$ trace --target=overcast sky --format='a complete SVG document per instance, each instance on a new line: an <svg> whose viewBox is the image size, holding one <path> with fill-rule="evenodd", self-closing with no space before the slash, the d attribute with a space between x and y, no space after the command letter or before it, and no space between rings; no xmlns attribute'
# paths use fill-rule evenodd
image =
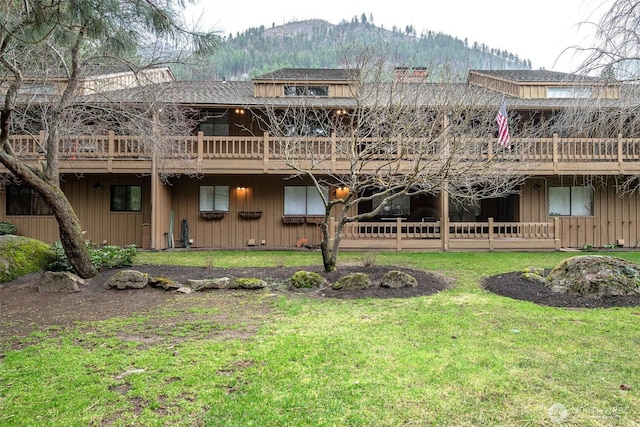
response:
<svg viewBox="0 0 640 427"><path fill-rule="evenodd" d="M428 30L443 33L473 42L483 43L490 47L508 51L531 60L533 69L544 68L551 70L570 72L576 68L577 61L572 54L561 54L564 48L574 45L584 46L589 43L588 37L594 32L591 25L578 25L586 21L596 22L610 0L540 0L527 2L503 0L430 0L416 2L385 0L362 1L328 0L313 2L298 0L266 1L262 0L235 0L222 2L215 0L200 0L197 6L188 7L188 16L199 17L202 28L219 30L223 35L234 34L252 27L279 25L289 22L315 18L323 19L335 24L365 13L368 19L372 15L374 25L390 29L394 26L401 30L412 24L418 34Z"/></svg>

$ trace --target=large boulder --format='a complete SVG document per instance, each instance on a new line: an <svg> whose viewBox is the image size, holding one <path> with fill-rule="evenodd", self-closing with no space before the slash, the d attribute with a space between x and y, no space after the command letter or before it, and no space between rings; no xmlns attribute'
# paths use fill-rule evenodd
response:
<svg viewBox="0 0 640 427"><path fill-rule="evenodd" d="M160 277L148 277L148 285L155 288L160 288L166 290L176 290L182 287L182 285L171 279L166 277L158 276Z"/></svg>
<svg viewBox="0 0 640 427"><path fill-rule="evenodd" d="M417 280L411 275L407 273L397 270L393 270L384 274L384 276L382 277L380 286L393 289L407 287L417 287Z"/></svg>
<svg viewBox="0 0 640 427"><path fill-rule="evenodd" d="M320 287L326 283L326 279L318 273L314 272L306 271L302 270L295 272L291 278L291 284L293 287L298 289Z"/></svg>
<svg viewBox="0 0 640 427"><path fill-rule="evenodd" d="M344 276L337 280L331 287L335 290L341 290L345 291L356 290L360 290L369 288L372 284L369 276L365 273L360 273L360 272Z"/></svg>
<svg viewBox="0 0 640 427"><path fill-rule="evenodd" d="M82 287L85 285L85 281L81 278L74 274L69 272L59 272L45 271L38 283L38 291L42 293L71 293L80 292Z"/></svg>
<svg viewBox="0 0 640 427"><path fill-rule="evenodd" d="M148 282L148 275L135 270L122 270L111 277L104 283L103 287L106 289L116 289L120 290L127 289L141 289L147 286Z"/></svg>
<svg viewBox="0 0 640 427"><path fill-rule="evenodd" d="M36 273L46 270L52 256L50 245L40 241L26 237L10 235L0 235L0 283L8 282L30 273Z"/></svg>
<svg viewBox="0 0 640 427"><path fill-rule="evenodd" d="M251 290L260 289L266 288L268 286L267 282L261 279L257 278L249 277L244 278L238 278L234 280L234 286L239 288Z"/></svg>
<svg viewBox="0 0 640 427"><path fill-rule="evenodd" d="M209 289L229 289L232 285L230 278L226 277L222 277L220 278L194 279L187 279L187 287L194 291L201 291Z"/></svg>
<svg viewBox="0 0 640 427"><path fill-rule="evenodd" d="M555 292L598 297L640 294L640 265L620 258L609 256L588 255L573 257L563 261L554 269L550 272L546 279L546 285Z"/></svg>

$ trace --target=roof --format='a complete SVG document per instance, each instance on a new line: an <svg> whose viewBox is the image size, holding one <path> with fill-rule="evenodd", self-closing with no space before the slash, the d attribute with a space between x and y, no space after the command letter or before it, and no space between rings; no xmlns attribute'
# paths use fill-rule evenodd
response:
<svg viewBox="0 0 640 427"><path fill-rule="evenodd" d="M254 78L253 81L338 81L345 82L351 80L359 74L358 70L344 69L311 69L289 68L285 68L259 76Z"/></svg>
<svg viewBox="0 0 640 427"><path fill-rule="evenodd" d="M573 83L582 81L591 82L604 82L601 78L568 73L544 70L470 70L470 73L480 74L498 79L507 80L523 83L531 83L552 82L556 83L569 82Z"/></svg>
<svg viewBox="0 0 640 427"><path fill-rule="evenodd" d="M125 89L99 94L84 96L83 101L99 103L110 102L135 103L144 102L173 103L202 108L243 106L241 107L287 106L331 109L336 108L355 108L355 100L351 98L307 97L288 97L266 98L254 96L254 82L244 81L172 81L140 87ZM420 100L425 106L438 104L448 97L464 99L464 93L476 102L482 102L489 106L498 105L502 93L490 89L463 83L444 83L423 85L419 83L407 83L416 85L416 90L420 90ZM544 99L523 99L507 96L507 105L510 110L544 110L568 108L585 101L570 98ZM511 78L544 80L549 78L564 79L572 74L545 71L517 70L478 70L473 72L491 75L496 77L509 75ZM640 85L622 85L622 98L608 100L604 99L595 101L601 107L624 107L640 98ZM333 78L340 74L345 77L346 70L306 69L297 69L298 76L305 75L309 71L313 71L314 78L320 75ZM280 71L285 75L292 76L296 74L285 69ZM25 101L34 100L32 94ZM46 96L38 101L46 102ZM0 101L4 97L0 94Z"/></svg>

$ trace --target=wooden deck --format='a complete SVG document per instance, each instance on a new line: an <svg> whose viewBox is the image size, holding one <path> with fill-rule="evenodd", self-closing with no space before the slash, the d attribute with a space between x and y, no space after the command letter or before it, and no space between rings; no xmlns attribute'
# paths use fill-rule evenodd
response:
<svg viewBox="0 0 640 427"><path fill-rule="evenodd" d="M345 224L340 248L362 250L371 249L403 251L404 250L490 250L560 250L560 240L556 232L558 228L558 218L548 222L525 223L521 222L495 222L490 217L488 222L405 222L398 219L393 222L361 222ZM335 223L331 223L331 231L335 230Z"/></svg>
<svg viewBox="0 0 640 427"><path fill-rule="evenodd" d="M232 174L281 174L288 169L282 160L284 155L277 140L267 134L257 137L207 137L200 133L194 136L147 138L111 134L105 135L83 136L67 140L59 148L61 173L151 173L155 159L158 171L165 173ZM522 162L527 165L521 173L541 175L558 175L593 174L612 175L640 173L640 138L561 138L554 136L550 138L524 139L512 138L514 149L503 157L504 161ZM293 153L301 159L313 157L322 160L326 169L337 172L347 168L347 160L336 149L340 142L337 137L310 138L299 145L299 153ZM22 158L35 164L44 158L39 146L43 136L15 135L10 138L15 152ZM466 143L468 160L487 159L498 149L493 138L469 139ZM433 146L434 161L438 159L437 145ZM460 159L464 161L466 153L461 153ZM0 166L0 172L6 171Z"/></svg>

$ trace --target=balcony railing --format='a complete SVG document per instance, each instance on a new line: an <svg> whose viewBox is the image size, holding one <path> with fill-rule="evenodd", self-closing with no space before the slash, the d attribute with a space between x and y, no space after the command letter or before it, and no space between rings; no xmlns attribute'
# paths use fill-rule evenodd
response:
<svg viewBox="0 0 640 427"><path fill-rule="evenodd" d="M205 136L201 133L195 136L167 136L154 138L111 134L105 135L96 135L65 138L59 148L59 155L62 160L85 159L114 159L123 160L130 159L151 158L154 153L165 158L185 159L198 161L232 159L249 160L308 159L337 162L349 160L341 147L349 145L346 139L331 137L300 139L277 139L267 134L258 137L246 136ZM512 149L504 153L504 160L514 160L540 164L551 163L603 162L620 163L640 162L640 138L561 138L554 136L550 138L512 138ZM464 150L455 154L459 160L487 160L501 149L493 138L474 138L463 141ZM43 156L42 135L12 135L10 140L16 153L24 159L37 159ZM432 156L437 159L447 147L436 142L415 140L416 150L423 158ZM396 156L411 154L406 151L396 150L392 141L373 153L366 151L370 159L387 160ZM375 140L361 142L363 147Z"/></svg>

